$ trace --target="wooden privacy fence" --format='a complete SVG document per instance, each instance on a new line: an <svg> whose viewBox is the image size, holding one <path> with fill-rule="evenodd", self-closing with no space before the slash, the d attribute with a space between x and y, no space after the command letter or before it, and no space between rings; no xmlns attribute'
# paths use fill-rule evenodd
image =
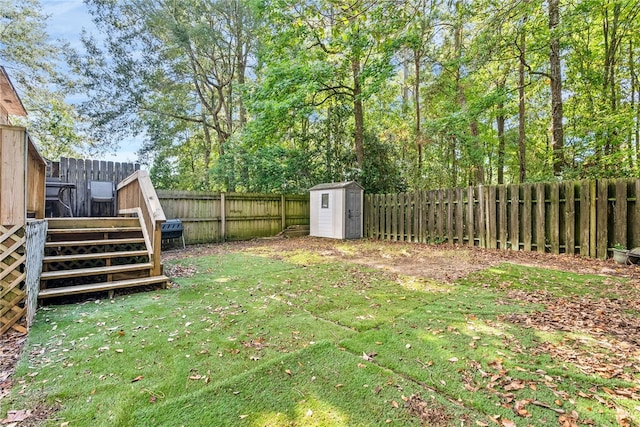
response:
<svg viewBox="0 0 640 427"><path fill-rule="evenodd" d="M136 163L124 163L108 161L89 160L69 158L62 157L59 162L51 162L48 172L48 176L55 177L59 177L61 181L75 184L75 191L72 193L76 200L72 200L72 209L77 217L87 217L89 213L88 199L89 201L88 183L91 181L108 181L113 182L115 186L134 172L140 169L140 165Z"/></svg>
<svg viewBox="0 0 640 427"><path fill-rule="evenodd" d="M309 225L309 195L244 194L162 190L157 190L158 198L167 218L179 218L183 222L185 240L189 243L205 243L248 239L259 237L273 236L287 227L293 225Z"/></svg>
<svg viewBox="0 0 640 427"><path fill-rule="evenodd" d="M607 180L469 187L465 189L432 190L408 193L365 196L365 236L379 239L436 243L447 242L493 248L575 254L604 259L612 247L618 244L628 248L640 246L640 179Z"/></svg>

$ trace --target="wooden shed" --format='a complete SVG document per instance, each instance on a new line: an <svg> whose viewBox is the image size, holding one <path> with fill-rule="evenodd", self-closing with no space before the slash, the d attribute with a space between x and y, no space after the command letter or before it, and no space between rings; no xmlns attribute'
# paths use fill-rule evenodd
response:
<svg viewBox="0 0 640 427"><path fill-rule="evenodd" d="M312 236L342 239L356 239L362 237L363 223L363 187L353 180L348 182L327 183L316 185L310 189L310 235Z"/></svg>

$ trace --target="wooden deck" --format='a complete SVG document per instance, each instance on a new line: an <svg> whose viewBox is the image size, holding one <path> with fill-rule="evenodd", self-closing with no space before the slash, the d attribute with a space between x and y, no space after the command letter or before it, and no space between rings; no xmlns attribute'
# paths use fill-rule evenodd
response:
<svg viewBox="0 0 640 427"><path fill-rule="evenodd" d="M137 217L119 217L117 218L68 218L50 219L42 271L40 278L41 282L38 298L42 299L86 293L111 292L118 289L156 285L165 287L169 279L161 274L154 274L158 269L154 262L153 251L142 220Z"/></svg>

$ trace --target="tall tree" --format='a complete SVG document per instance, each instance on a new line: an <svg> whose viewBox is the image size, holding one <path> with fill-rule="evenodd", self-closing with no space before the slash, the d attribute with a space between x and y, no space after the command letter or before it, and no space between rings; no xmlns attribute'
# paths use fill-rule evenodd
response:
<svg viewBox="0 0 640 427"><path fill-rule="evenodd" d="M550 33L549 50L549 70L551 101L551 142L553 154L553 170L555 175L560 175L564 164L564 142L563 119L562 80L562 71L560 45L560 36L558 32L558 26L560 22L560 11L559 0L548 0L549 29Z"/></svg>
<svg viewBox="0 0 640 427"><path fill-rule="evenodd" d="M209 178L213 160L224 155L227 142L237 129L246 123L246 112L242 97L249 60L255 48L255 24L250 4L241 0L184 1L179 5L159 0L142 0L138 2L89 0L88 4L97 26L105 36L102 43L90 38L85 39L86 55L78 59L79 69L84 70L91 99L83 107L101 125L102 137L119 137L122 130L134 127L140 132L148 131L153 124L164 119L177 125L156 127L155 139L148 142L147 152L154 152L153 148L159 137L158 129L166 133L161 137L175 145L184 142L184 127L177 124L186 124L190 138L197 142L202 163L200 173L203 188L210 188ZM233 190L233 180L226 180L224 187ZM168 146L160 144L157 149Z"/></svg>

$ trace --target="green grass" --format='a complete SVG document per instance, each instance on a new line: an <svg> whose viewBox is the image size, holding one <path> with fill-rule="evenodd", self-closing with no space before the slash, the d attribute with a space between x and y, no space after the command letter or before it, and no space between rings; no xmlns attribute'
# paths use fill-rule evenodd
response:
<svg viewBox="0 0 640 427"><path fill-rule="evenodd" d="M81 304L47 307L39 311L16 375L12 394L1 402L2 411L46 406L60 408L44 425L97 426L215 426L311 425L323 426L428 425L485 425L513 421L520 426L556 424L564 417L578 415L577 424L617 425L616 412L627 411L631 423L640 423L637 400L605 391L637 387L638 373L628 369L634 381L585 374L578 366L535 350L545 343L560 346L581 338L574 334L523 327L503 320L503 316L541 311L544 307L508 298L508 291L546 292L562 298L587 295L606 298L625 285L623 280L510 265L487 269L450 285L419 278L407 278L347 263L324 263L313 253L301 251L282 261L241 252L179 261L197 268L194 277L176 279L177 288ZM526 411L516 415L513 407L518 400ZM581 340L581 345L596 346L598 340Z"/></svg>

